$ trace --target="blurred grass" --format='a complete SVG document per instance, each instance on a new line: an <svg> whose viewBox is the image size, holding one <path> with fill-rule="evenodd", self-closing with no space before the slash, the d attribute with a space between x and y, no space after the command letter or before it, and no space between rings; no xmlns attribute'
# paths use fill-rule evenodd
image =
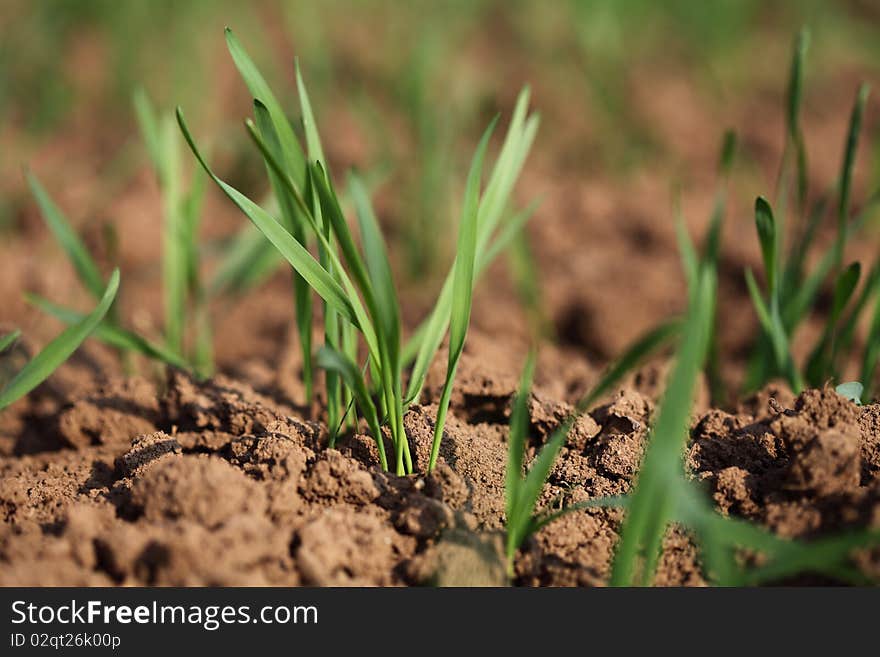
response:
<svg viewBox="0 0 880 657"><path fill-rule="evenodd" d="M41 146L74 133L101 148L119 149L135 132L129 101L134 88L143 86L159 106L183 105L194 121L229 123L224 147L243 178L257 166L247 158L238 121L250 108L232 101L241 95L222 51L221 29L229 24L251 44L269 79L292 81L292 57L297 54L310 83L314 103L332 123L336 148L328 155L345 166L379 162L370 174L389 177L412 193L388 202L381 215L392 218L391 239L407 242L408 272L426 277L448 258L452 246L443 242L439 228L456 220L457 210L445 199L458 198L468 148L489 116L510 102L522 83L533 83L551 135L566 148L557 158L576 171L624 173L653 167L669 153L668 137L639 92L650 76L649 94L664 82L657 74L664 71L719 104L736 98L737 91L771 79L765 88L778 88L778 72L793 34L805 23L814 27L811 69L817 77L846 66L871 76L880 71L880 7L868 0L790 0L768 3L757 0L667 0L569 0L550 4L531 0L461 0L397 2L393 0L255 1L214 0L130 2L107 0L5 0L0 32L0 141L7 159L0 164L0 174L11 174ZM9 224L17 202L8 182L0 185L0 224ZM285 107L292 107L294 84L277 84Z"/></svg>

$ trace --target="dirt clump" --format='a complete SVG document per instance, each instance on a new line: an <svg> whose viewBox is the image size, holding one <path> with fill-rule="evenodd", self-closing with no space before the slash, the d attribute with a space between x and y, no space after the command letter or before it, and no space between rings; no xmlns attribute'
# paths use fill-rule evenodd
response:
<svg viewBox="0 0 880 657"><path fill-rule="evenodd" d="M464 370L462 390L447 424L436 470L403 478L379 470L372 438L359 434L342 436L335 450L326 448L326 429L319 423L291 416L290 407L223 376L203 384L174 371L152 403L133 404L146 390L141 382L100 387L68 405L62 447L53 451L0 457L0 584L121 585L345 585L492 584L504 583L503 542L508 421L516 382L509 377ZM751 519L784 536L809 538L847 527L880 526L878 406L857 407L828 388L786 398L778 391L763 391L736 415L713 409L695 416L686 458L690 474L706 483L719 511ZM538 502L547 508L630 491L637 476L657 401L634 386L621 388L575 422ZM622 517L620 509L595 508L563 516L528 539L516 559L514 584L528 586L592 586L606 583ZM656 582L663 585L706 585L698 548L683 528L672 526L664 542ZM538 384L529 400L530 425L526 459L531 460L574 408ZM418 471L423 472L431 448L436 410L433 387L428 387L422 405L414 405L404 419ZM867 576L880 570L875 555L859 553L858 566Z"/></svg>

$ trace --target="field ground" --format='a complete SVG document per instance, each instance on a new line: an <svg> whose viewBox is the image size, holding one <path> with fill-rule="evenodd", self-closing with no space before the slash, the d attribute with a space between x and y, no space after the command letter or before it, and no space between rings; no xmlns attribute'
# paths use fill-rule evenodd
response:
<svg viewBox="0 0 880 657"><path fill-rule="evenodd" d="M498 110L505 125L520 87L529 83L543 124L516 191L516 201L542 200L527 229L540 303L528 308L519 279L522 261L500 257L477 286L468 340L458 373L439 466L433 474L398 477L379 470L375 446L367 436L347 434L328 451L323 400L307 405L287 267L238 296L221 298L210 308L216 375L204 382L137 357L125 364L112 349L91 339L44 384L0 415L0 585L390 585L503 583L504 486L510 406L537 322L544 327L529 415L531 457L615 357L647 330L686 308L688 295L676 238L673 206L677 192L690 234L702 240L716 193L718 152L726 128L739 135L719 264L718 342L726 393L715 400L701 381L685 458L721 513L747 518L784 537L810 539L854 527L880 528L880 403L856 407L826 387L794 395L782 381L750 394L741 391L758 324L742 272L762 269L751 206L759 193L772 198L785 135L784 97L792 40L803 22L813 27L801 121L809 150L810 190L829 188L838 174L850 111L859 82L880 83L878 12L869 2L826 3L721 3L711 16L682 1L663 14L640 2L630 13L610 3L573 3L549 12L542 3L431 3L402 10L392 2L304 4L287 11L263 2L252 15L195 2L167 33L141 25L147 18L97 1L77 16L12 1L0 48L0 333L20 327L24 338L0 359L0 382L62 328L24 300L26 291L81 309L92 302L45 225L20 173L22 165L37 173L105 268L123 271L118 314L126 325L157 340L163 331L161 195L137 136L130 96L142 84L167 109L180 102L224 176L258 199L267 192L262 164L240 125L251 101L224 47L222 25L234 25L290 108L296 107L290 60L295 52L309 84L331 171L357 167L376 181L375 203L391 249L406 330L411 332L430 309L452 256L467 160L482 128ZM632 373L579 420L551 473L540 504L559 505L630 491L671 362L666 352ZM601 585L607 581L623 512L598 508L566 515L528 540L516 559L514 583L529 586ZM675 526L667 533L655 583L703 586L708 577L691 535ZM404 418L418 472L425 470L447 358L441 350L422 398ZM217 269L215 253L247 223L245 217L214 188L209 188L201 226L205 274ZM873 97L867 107L852 193L856 210L880 181L877 101ZM823 289L818 306L792 342L796 361L804 361L827 319L832 290ZM847 247L847 260L876 261L877 221ZM880 549L853 557L862 576L880 579ZM819 230L812 264L835 237L831 218ZM844 381L858 376L860 362L844 362ZM42 34L28 49L13 34ZM859 326L854 345L864 347L867 326ZM160 16L171 16L171 3L155 3ZM806 573L798 582L827 583Z"/></svg>

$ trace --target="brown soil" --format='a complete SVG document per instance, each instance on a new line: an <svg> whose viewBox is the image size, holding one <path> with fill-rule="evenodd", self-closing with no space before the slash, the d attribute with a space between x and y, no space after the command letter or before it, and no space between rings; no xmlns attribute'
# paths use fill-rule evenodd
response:
<svg viewBox="0 0 880 657"><path fill-rule="evenodd" d="M136 360L137 377L124 377L115 353L90 340L48 382L0 415L0 584L129 585L498 583L505 579L498 553L504 521L504 474L509 405L528 346L528 325L502 262L489 269L476 292L472 326L456 385L439 466L433 476L396 477L379 471L371 439L355 435L328 451L319 407L305 408L288 273L280 272L257 290L212 309L218 376L203 385ZM630 84L637 115L654 129L661 155L622 180L591 160L605 140L585 98L579 100L514 44L509 54L486 61L489 99L507 114L520 84L531 79L544 127L518 187L518 199L544 198L529 227L545 308L558 340L542 348L531 405L530 457L607 364L637 336L680 309L686 298L671 216L670 180L682 180L685 217L694 236L703 235L713 200L718 142L726 125L739 130L741 159L731 192L720 269L720 340L727 381L737 384L756 324L742 277L745 266L761 269L750 206L756 193L768 193L781 154L783 63L775 76L763 65L751 95L705 97L668 63L634 62ZM110 131L83 112L38 149L5 128L0 195L18 209L0 244L0 332L19 326L25 336L10 358L0 361L0 381L60 329L22 301L25 290L83 309L90 303L23 188L17 168L27 160L107 269L119 263L123 274L119 313L126 324L153 338L161 331L159 193L150 173L120 174L112 157L132 135ZM746 517L786 536L813 538L845 527L880 526L880 405L856 408L829 390L810 390L796 399L784 387L773 386L724 410L710 408L705 389L698 394L686 462L693 477L704 482L720 512ZM624 493L631 487L667 367L662 360L643 369L579 421L540 499L544 506ZM598 509L571 514L544 529L524 546L516 562L517 585L597 585L606 582L621 516L617 510ZM811 153L811 189L824 189L834 181L853 92L864 71L850 67L810 81L803 122ZM373 164L369 141L341 91L339 99L318 108L332 170ZM666 537L658 584L704 585L698 551L686 533L674 528ZM405 419L420 470L427 459L444 359L440 354L421 403ZM220 43L211 102L236 121L250 110L248 98ZM207 194L203 237L229 237L246 222L214 189ZM400 285L405 324L412 329L435 297L421 280L414 286ZM377 193L378 214L394 234L393 183ZM853 199L864 199L870 148L860 148ZM877 242L865 239L853 244L847 259L873 260ZM880 551L858 555L860 569L880 578ZM799 358L823 318L813 317L794 346ZM876 134L876 108L869 105L865 131ZM109 249L104 228L112 223L119 242ZM352 56L352 76L364 73L358 56ZM219 155L224 176L236 165ZM245 188L257 198L266 190Z"/></svg>
<svg viewBox="0 0 880 657"><path fill-rule="evenodd" d="M23 408L24 423L41 429L4 444L0 468L0 585L387 585L504 583L504 571L499 555L503 525L507 421L519 363L499 361L486 368L469 351L466 355L439 466L431 476L396 477L378 470L372 440L362 435L349 436L334 450L327 449L325 427L297 419L288 410L239 381L220 376L202 385L179 373L171 373L160 392L144 379L114 379L45 416L38 401ZM880 525L880 405L858 408L829 389L807 391L795 400L782 389L760 393L734 415L711 409L696 416L687 460L693 476L706 482L721 512L746 516L785 536L810 537L849 526ZM644 371L577 423L541 497L545 506L628 492L636 473L654 406L654 391L643 388L652 373ZM599 509L571 514L545 528L526 544L516 561L516 584L533 586L600 585L606 580L622 513L617 510ZM698 550L684 532L673 528L667 537L656 582L667 585L704 585ZM572 408L549 385L538 385L530 401L531 455ZM430 452L437 386L405 417L418 468L423 468ZM880 553L861 555L859 565L868 575L880 575ZM540 364L545 377L563 356L548 348ZM488 342L476 335L471 348L485 358Z"/></svg>

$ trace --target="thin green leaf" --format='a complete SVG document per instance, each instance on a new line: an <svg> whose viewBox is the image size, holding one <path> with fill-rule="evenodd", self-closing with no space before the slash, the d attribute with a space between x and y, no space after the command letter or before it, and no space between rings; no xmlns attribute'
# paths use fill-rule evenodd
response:
<svg viewBox="0 0 880 657"><path fill-rule="evenodd" d="M80 322L66 329L22 368L0 392L0 409L4 408L25 395L51 375L79 346L98 325L106 314L113 302L119 286L119 273L118 269L113 272L103 295L95 309Z"/></svg>
<svg viewBox="0 0 880 657"><path fill-rule="evenodd" d="M840 188L838 200L838 237L835 243L835 266L840 266L843 260L849 212L853 170L855 162L859 136L861 129L863 115L869 92L869 86L863 83L858 90L852 111L844 149L844 153L840 177Z"/></svg>
<svg viewBox="0 0 880 657"><path fill-rule="evenodd" d="M680 334L682 327L682 321L678 318L659 325L642 336L625 351L611 366L604 371L599 380L581 402L584 408L588 408L616 385L627 373L631 371L646 359L668 344Z"/></svg>
<svg viewBox="0 0 880 657"><path fill-rule="evenodd" d="M87 249L62 212L52 200L39 180L31 173L27 173L26 178L31 190L39 205L45 222L67 255L75 270L80 280L86 288L96 299L100 299L103 294L105 287L99 268L92 258Z"/></svg>
<svg viewBox="0 0 880 657"><path fill-rule="evenodd" d="M778 241L776 224L770 204L762 197L757 197L755 204L755 221L761 249L764 266L771 298L776 295L777 287Z"/></svg>
<svg viewBox="0 0 880 657"><path fill-rule="evenodd" d="M639 554L645 555L641 574L641 583L648 583L653 576L653 568L666 527L675 508L675 496L681 463L681 449L687 434L691 406L697 378L707 354L711 318L714 314L715 276L713 269L703 268L701 273L682 333L679 351L651 436L640 473L638 484L630 499L630 503L613 563L611 585L633 585Z"/></svg>
<svg viewBox="0 0 880 657"><path fill-rule="evenodd" d="M93 331L92 337L113 347L125 351L130 351L184 370L190 370L190 364L184 359L164 346L150 341L132 332L113 325L101 322ZM37 295L27 294L26 299L29 303L44 312L67 324L72 325L83 321L87 315L57 305Z"/></svg>
<svg viewBox="0 0 880 657"><path fill-rule="evenodd" d="M20 330L17 329L13 331L0 337L0 353L5 351L14 343L20 338L21 334Z"/></svg>
<svg viewBox="0 0 880 657"><path fill-rule="evenodd" d="M481 199L478 218L477 254L486 253L496 227L508 202L511 192L533 142L539 123L537 115L527 118L529 90L525 87L520 94L504 142ZM414 365L410 378L406 399L408 404L418 397L422 389L428 369L442 342L448 326L453 298L452 290L454 269L448 274L437 302L429 316L411 339L412 345L404 351L409 362L412 351L416 352Z"/></svg>
<svg viewBox="0 0 880 657"><path fill-rule="evenodd" d="M299 142L280 104L254 63L230 28L226 28L225 32L228 49L240 73L253 97L263 103L268 111L282 147L283 162L289 175L301 185L304 179L306 170L306 162Z"/></svg>
<svg viewBox="0 0 880 657"><path fill-rule="evenodd" d="M520 545L514 540L519 536L519 531L514 524L520 515L518 511L521 485L523 477L523 466L529 422L528 404L534 372L536 359L535 351L531 351L524 366L517 394L514 399L509 426L508 451L505 488L506 494L507 542L507 555L509 564Z"/></svg>
<svg viewBox="0 0 880 657"><path fill-rule="evenodd" d="M453 279L453 298L451 307L448 356L446 376L439 404L428 472L434 469L439 453L452 386L460 357L462 353L470 320L477 244L480 190L483 162L489 139L497 121L497 116L486 129L473 158L467 180L460 224Z"/></svg>
<svg viewBox="0 0 880 657"><path fill-rule="evenodd" d="M326 370L333 370L338 374L353 393L357 404L361 411L376 442L382 468L387 471L388 467L380 424L376 408L371 398L362 374L354 362L342 353L325 345L318 352L316 356L316 364Z"/></svg>
<svg viewBox="0 0 880 657"><path fill-rule="evenodd" d="M177 114L179 124L187 142L198 160L208 174L221 189L244 213L279 251L282 255L308 282L312 289L352 323L358 324L358 320L345 292L339 284L288 231L258 205L216 176L209 167L196 146L183 117L182 111L178 108Z"/></svg>
<svg viewBox="0 0 880 657"><path fill-rule="evenodd" d="M306 139L307 150L309 159L313 162L318 160L326 167L326 161L316 123L307 91L302 77L298 59L295 61L296 81L299 95L302 114L303 127Z"/></svg>
<svg viewBox="0 0 880 657"><path fill-rule="evenodd" d="M286 185L284 181L290 181L290 177L285 174L278 163L283 161L284 151L268 109L261 101L255 99L254 106L255 117L261 139L258 145L262 147L270 182L282 213L283 224L298 243L308 248L303 216L308 215L308 211L300 208L297 200L301 201L295 184ZM312 305L312 295L307 282L295 268L292 273L297 327L303 361L303 378L306 389L307 400L311 401L313 396L312 337L313 310ZM252 136L257 137L257 133L249 126Z"/></svg>

